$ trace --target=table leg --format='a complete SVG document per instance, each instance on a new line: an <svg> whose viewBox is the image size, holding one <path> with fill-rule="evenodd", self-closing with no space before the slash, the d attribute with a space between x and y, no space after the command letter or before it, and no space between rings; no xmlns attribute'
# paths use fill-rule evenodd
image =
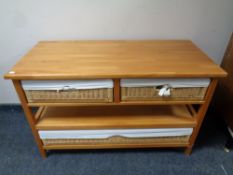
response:
<svg viewBox="0 0 233 175"><path fill-rule="evenodd" d="M28 106L26 97L23 89L22 88L20 80L13 80L13 83L19 98L23 109L28 122L32 131L32 133L39 149L39 151L42 157L45 158L46 158L46 152L43 148L43 144L39 136L38 132L36 128L36 120L32 112L30 107Z"/></svg>
<svg viewBox="0 0 233 175"><path fill-rule="evenodd" d="M189 141L189 145L185 150L185 154L191 154L193 145L194 145L196 139L201 126L206 113L211 100L214 92L217 85L218 80L217 79L213 79L210 84L208 89L206 93L205 99L205 103L201 105L195 117L196 117L197 123L196 127L193 128L193 132L191 136Z"/></svg>

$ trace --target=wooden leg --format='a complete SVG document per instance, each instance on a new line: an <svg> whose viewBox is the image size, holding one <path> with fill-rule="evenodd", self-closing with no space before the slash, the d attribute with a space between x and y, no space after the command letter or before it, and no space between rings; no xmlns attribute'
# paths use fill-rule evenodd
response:
<svg viewBox="0 0 233 175"><path fill-rule="evenodd" d="M233 148L233 138L230 136L229 136L225 145L224 149L226 152L230 152Z"/></svg>
<svg viewBox="0 0 233 175"><path fill-rule="evenodd" d="M184 152L186 155L190 155L192 151L192 147L186 147Z"/></svg>
<svg viewBox="0 0 233 175"><path fill-rule="evenodd" d="M36 120L30 108L27 104L27 100L23 88L22 90L21 82L18 80L13 80L13 83L19 98L21 102L22 107L26 116L28 122L32 131L32 133L34 137L38 147L40 153L43 158L46 158L46 152L43 148L43 145L38 133L38 132L35 126L36 124Z"/></svg>
<svg viewBox="0 0 233 175"><path fill-rule="evenodd" d="M188 147L185 149L185 153L187 154L191 154L192 148L194 144L196 139L201 126L206 113L211 100L216 87L218 81L217 79L213 79L211 82L206 94L205 99L205 103L201 105L201 106L198 111L195 117L196 117L197 123L196 127L193 128L193 132L190 138L189 143L190 143Z"/></svg>
<svg viewBox="0 0 233 175"><path fill-rule="evenodd" d="M228 138L226 143L224 149L226 152L230 152L233 148L233 137L232 133L231 135L232 131L229 127L228 129L229 130L228 133Z"/></svg>

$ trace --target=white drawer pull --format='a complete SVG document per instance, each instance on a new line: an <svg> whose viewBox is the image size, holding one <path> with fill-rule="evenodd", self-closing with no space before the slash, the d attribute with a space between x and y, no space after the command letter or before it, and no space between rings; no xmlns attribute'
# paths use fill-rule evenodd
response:
<svg viewBox="0 0 233 175"><path fill-rule="evenodd" d="M172 88L168 85L164 85L159 91L158 95L161 96L165 96L166 97L171 95L171 89L169 88Z"/></svg>

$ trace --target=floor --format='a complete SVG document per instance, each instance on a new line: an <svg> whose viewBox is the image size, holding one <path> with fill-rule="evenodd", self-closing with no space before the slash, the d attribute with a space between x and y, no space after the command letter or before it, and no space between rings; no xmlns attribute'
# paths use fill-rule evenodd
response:
<svg viewBox="0 0 233 175"><path fill-rule="evenodd" d="M208 114L200 133L192 154L189 156L184 155L182 149L163 149L119 150L97 150L75 151L50 151L47 159L42 159L39 154L28 125L25 119L24 115L20 106L10 105L0 105L0 175L6 175L10 174L19 175L39 175L43 174L50 175L54 174L59 175L71 174L80 175L89 175L93 174L108 175L142 175L162 174L171 175L175 174L204 175L229 175L233 174L233 151L228 153L223 150L227 137L227 133L220 120L215 118Z"/></svg>

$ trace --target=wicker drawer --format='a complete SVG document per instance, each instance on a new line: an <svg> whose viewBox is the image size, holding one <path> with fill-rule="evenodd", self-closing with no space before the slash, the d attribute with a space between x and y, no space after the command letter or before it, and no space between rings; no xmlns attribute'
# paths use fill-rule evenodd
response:
<svg viewBox="0 0 233 175"><path fill-rule="evenodd" d="M57 81L53 80L49 81L45 80L47 81L22 81L22 85L26 95L28 102L32 103L45 102L65 102L69 103L74 102L94 102L92 103L99 102L112 102L113 100L113 84L112 80L85 80L63 81Z"/></svg>
<svg viewBox="0 0 233 175"><path fill-rule="evenodd" d="M205 96L210 80L208 79L122 79L121 82L121 100L124 101L146 101L167 100L203 100Z"/></svg>
<svg viewBox="0 0 233 175"><path fill-rule="evenodd" d="M111 145L128 145L133 144L133 145L137 144L142 145L142 144L146 145L146 144L150 145L155 144L174 143L174 142L182 144L188 143L190 136L183 136L163 137L157 137L137 138L129 138L117 136L114 136L114 137L103 139L42 139L43 144L47 146L50 145L78 145L82 146L82 145L86 146Z"/></svg>
<svg viewBox="0 0 233 175"><path fill-rule="evenodd" d="M174 141L182 143L183 142L188 142L189 138L193 131L193 128L148 128L146 129L122 129L88 130L40 130L39 133L40 137L42 140L44 145L70 145L68 144L75 145L91 145L108 144L112 144L116 145L121 144L127 144L158 143L162 142L164 143Z"/></svg>

